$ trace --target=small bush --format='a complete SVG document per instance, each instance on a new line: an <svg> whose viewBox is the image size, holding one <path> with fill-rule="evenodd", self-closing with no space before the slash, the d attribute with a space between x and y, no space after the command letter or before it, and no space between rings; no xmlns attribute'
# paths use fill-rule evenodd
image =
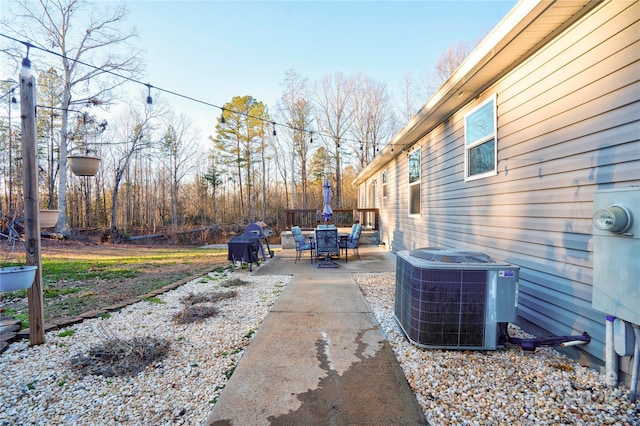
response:
<svg viewBox="0 0 640 426"><path fill-rule="evenodd" d="M196 304L198 305L189 306L177 313L173 315L173 320L179 324L186 324L201 321L207 318L212 317L218 314L218 310L215 306L207 304Z"/></svg>
<svg viewBox="0 0 640 426"><path fill-rule="evenodd" d="M221 300L232 298L237 296L237 292L234 290L221 293L193 294L193 293L186 296L181 299L181 302L187 305L194 305L202 303L215 303Z"/></svg>
<svg viewBox="0 0 640 426"><path fill-rule="evenodd" d="M235 279L228 280L221 284L221 286L225 287L229 287L242 286L250 284L249 282L242 280L238 278L233 278Z"/></svg>
<svg viewBox="0 0 640 426"><path fill-rule="evenodd" d="M147 336L134 338L126 340L117 337L109 336L104 343L92 348L85 354L72 357L70 361L71 365L83 374L100 375L107 377L126 376L133 376L160 359L164 358L169 351L170 345L168 341Z"/></svg>

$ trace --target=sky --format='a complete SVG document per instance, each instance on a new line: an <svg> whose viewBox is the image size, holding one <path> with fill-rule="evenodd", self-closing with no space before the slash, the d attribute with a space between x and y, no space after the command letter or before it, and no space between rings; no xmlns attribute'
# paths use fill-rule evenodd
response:
<svg viewBox="0 0 640 426"><path fill-rule="evenodd" d="M147 67L143 82L221 107L235 96L249 95L267 105L272 115L283 92L282 84L287 70L293 69L312 83L339 72L349 75L359 72L386 85L391 94L399 92L400 82L408 72L416 78L432 72L439 57L453 44L463 42L472 45L485 36L515 7L516 1L192 1L138 1L127 1L129 12L126 25L137 28ZM185 114L206 136L214 133L216 118L222 111L167 94L161 94L178 114Z"/></svg>

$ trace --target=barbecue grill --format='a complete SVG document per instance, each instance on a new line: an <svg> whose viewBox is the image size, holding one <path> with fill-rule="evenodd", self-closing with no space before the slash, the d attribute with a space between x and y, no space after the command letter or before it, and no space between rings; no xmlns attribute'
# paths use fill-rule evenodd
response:
<svg viewBox="0 0 640 426"><path fill-rule="evenodd" d="M228 241L228 258L232 263L232 270L236 262L247 263L249 264L249 271L252 271L252 266L254 263L258 266L259 262L258 252L261 248L260 238L253 233L249 232L244 233L233 237Z"/></svg>

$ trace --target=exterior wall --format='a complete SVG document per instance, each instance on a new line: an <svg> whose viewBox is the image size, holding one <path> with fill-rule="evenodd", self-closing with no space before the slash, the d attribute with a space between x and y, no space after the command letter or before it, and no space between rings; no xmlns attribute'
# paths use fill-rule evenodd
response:
<svg viewBox="0 0 640 426"><path fill-rule="evenodd" d="M572 352L594 366L604 363L604 314L591 308L593 194L597 189L640 185L640 7L638 2L614 2L597 8L561 34L418 142L421 150L421 218L408 217L408 175L406 155L399 155L370 178L381 182L380 174L386 167L388 175L388 198L378 200L382 221L381 239L394 251L429 246L441 246L478 250L520 267L519 326L540 336L578 334L587 331L592 337L591 344ZM498 143L498 175L471 181L464 181L464 114L495 93L497 97ZM620 361L620 369L629 376L632 367L627 356ZM376 193L381 196L383 186L379 183Z"/></svg>

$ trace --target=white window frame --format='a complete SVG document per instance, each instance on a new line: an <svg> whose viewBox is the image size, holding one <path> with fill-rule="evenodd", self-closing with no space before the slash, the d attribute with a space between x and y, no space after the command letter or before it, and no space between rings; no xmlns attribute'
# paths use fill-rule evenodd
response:
<svg viewBox="0 0 640 426"><path fill-rule="evenodd" d="M388 197L387 188L388 173L388 169L384 169L381 174L382 190L382 198L385 199Z"/></svg>
<svg viewBox="0 0 640 426"><path fill-rule="evenodd" d="M407 158L408 164L408 174L407 178L408 184L408 215L411 217L417 217L421 216L421 152L419 147L409 153ZM418 210L417 212L412 212L412 205L414 205L414 201L412 198L412 194L417 194L418 198L417 206ZM412 159L417 155L417 169L412 169L411 166ZM417 177L411 173L417 171Z"/></svg>
<svg viewBox="0 0 640 426"><path fill-rule="evenodd" d="M495 93L493 95L474 108L464 116L465 136L465 149L464 153L465 157L465 181L470 181L497 175L497 148L498 144L497 133L497 97ZM493 168L486 171L470 175L471 170L470 158L474 149L490 142L493 141ZM473 136L469 130L469 124L471 120L483 118L480 112L485 113L487 109L483 110L488 104L492 104L491 112L493 116L488 122L493 127L486 131L484 135L478 136Z"/></svg>

